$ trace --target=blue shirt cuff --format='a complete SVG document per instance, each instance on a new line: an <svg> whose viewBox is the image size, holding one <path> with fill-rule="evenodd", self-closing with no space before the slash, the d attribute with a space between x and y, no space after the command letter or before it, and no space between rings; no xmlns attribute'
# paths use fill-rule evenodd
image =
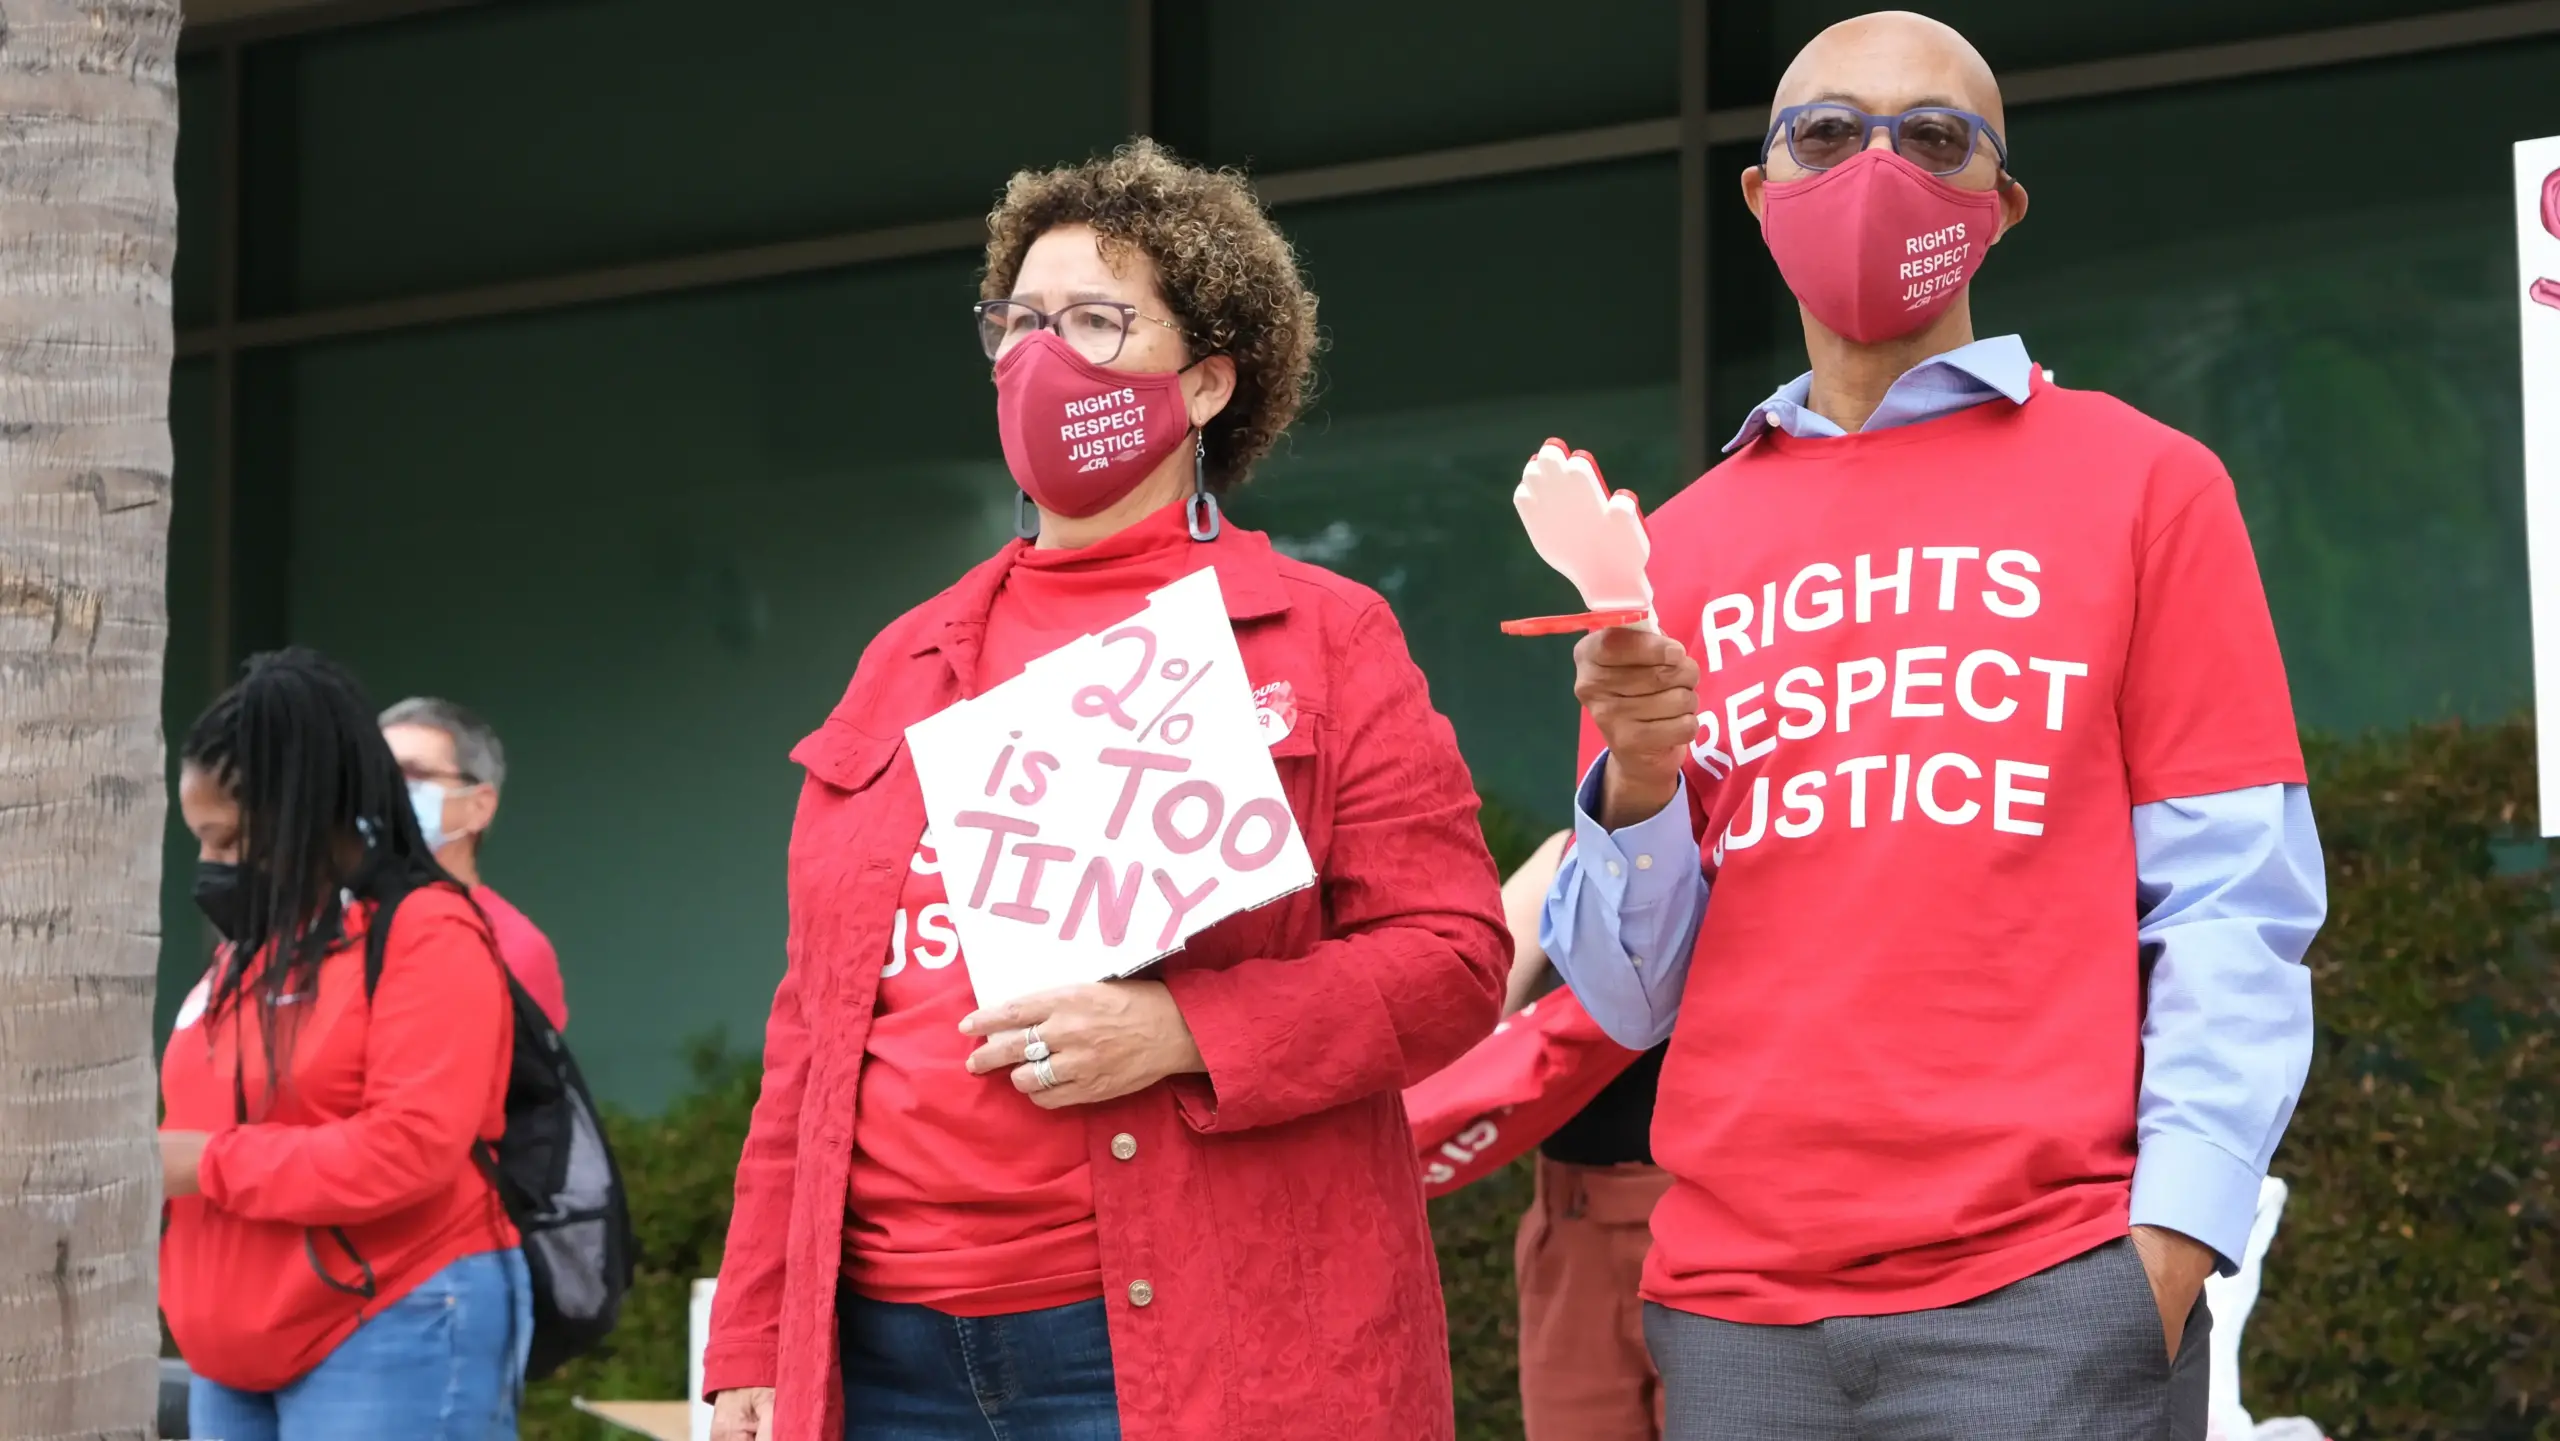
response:
<svg viewBox="0 0 2560 1441"><path fill-rule="evenodd" d="M1685 777L1680 779L1669 802L1653 816L1615 831L1606 830L1597 818L1608 758L1605 753L1594 762L1578 789L1574 824L1577 856L1584 881L1608 902L1609 911L1620 915L1648 913L1667 904L1688 901L1698 887L1699 846L1691 828Z"/></svg>
<svg viewBox="0 0 2560 1441"><path fill-rule="evenodd" d="M2248 1245L2264 1177L2258 1168L2210 1142L2181 1132L2160 1131L2141 1142L2132 1187L2130 1224L2159 1227L2190 1237L2216 1252L2219 1274L2234 1275Z"/></svg>

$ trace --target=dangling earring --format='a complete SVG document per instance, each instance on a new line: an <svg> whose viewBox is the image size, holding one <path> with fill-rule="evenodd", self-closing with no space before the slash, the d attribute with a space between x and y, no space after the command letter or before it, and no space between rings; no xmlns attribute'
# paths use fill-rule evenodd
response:
<svg viewBox="0 0 2560 1441"><path fill-rule="evenodd" d="M1209 490L1205 464L1205 435L1195 431L1195 480L1193 492L1185 507L1190 537L1196 542L1213 541L1221 534L1222 518L1217 499Z"/></svg>
<svg viewBox="0 0 2560 1441"><path fill-rule="evenodd" d="M1015 533L1018 538L1027 541L1037 540L1039 533L1039 513L1026 492L1018 490L1015 508Z"/></svg>

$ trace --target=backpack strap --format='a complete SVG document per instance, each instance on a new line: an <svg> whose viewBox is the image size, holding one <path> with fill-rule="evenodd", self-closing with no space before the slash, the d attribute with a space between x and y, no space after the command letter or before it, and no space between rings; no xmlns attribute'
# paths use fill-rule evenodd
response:
<svg viewBox="0 0 2560 1441"><path fill-rule="evenodd" d="M393 916L402 901L418 887L412 887L391 892L381 899L368 923L365 950L364 989L369 1004L374 997L385 966ZM509 1200L510 1188L504 1183L496 1143L475 1139L470 1152L474 1164L488 1181L502 1209L512 1218L515 1210ZM512 989L516 984L502 957L498 957L493 944L491 955ZM368 1266L366 1284L370 1287L372 1279ZM338 1286L323 1270L322 1278Z"/></svg>
<svg viewBox="0 0 2560 1441"><path fill-rule="evenodd" d="M327 1227L328 1234L360 1270L361 1280L353 1287L335 1278L322 1262L314 1237L318 1233L312 1228L305 1228L306 1259L312 1270L329 1288L370 1301L377 1295L377 1279L372 1266L341 1227ZM383 971L393 916L408 890L391 892L379 901L368 921L365 950L364 990L368 1003L372 1001Z"/></svg>
<svg viewBox="0 0 2560 1441"><path fill-rule="evenodd" d="M376 992L385 964L393 917L402 900L422 886L412 885L385 894L376 904L376 910L368 923L366 939L364 982L365 993L369 1003ZM494 925L466 888L460 892L490 934L492 958L500 965L501 974L509 977L512 985L512 973L496 949Z"/></svg>
<svg viewBox="0 0 2560 1441"><path fill-rule="evenodd" d="M379 900L367 926L364 966L364 992L369 1004L374 997L386 963L387 949L394 913L410 891L405 889L391 892Z"/></svg>

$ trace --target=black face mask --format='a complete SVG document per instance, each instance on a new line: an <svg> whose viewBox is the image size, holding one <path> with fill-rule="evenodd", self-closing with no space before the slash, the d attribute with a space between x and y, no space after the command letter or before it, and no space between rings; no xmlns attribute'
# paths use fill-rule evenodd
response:
<svg viewBox="0 0 2560 1441"><path fill-rule="evenodd" d="M225 940L235 939L245 930L249 898L241 868L231 863L199 860L192 895L200 910Z"/></svg>

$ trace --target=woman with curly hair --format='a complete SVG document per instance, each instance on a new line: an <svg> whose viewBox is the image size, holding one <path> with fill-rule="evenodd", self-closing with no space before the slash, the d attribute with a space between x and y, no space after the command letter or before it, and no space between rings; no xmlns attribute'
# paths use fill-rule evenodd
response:
<svg viewBox="0 0 2560 1441"><path fill-rule="evenodd" d="M703 1368L721 1441L870 1441L994 1436L1018 1441L1447 1438L1453 1429L1443 1306L1400 1089L1466 1051L1496 1020L1510 947L1469 777L1386 603L1367 588L1284 556L1218 509L1298 413L1309 386L1316 309L1290 249L1239 176L1191 167L1142 140L1103 160L1014 178L993 214L976 329L988 359L1022 536L874 639L834 714L794 752L807 773L789 854L790 935ZM1207 929L1145 975L975 1009L904 728L1019 674L1037 656L1143 609L1150 591L1214 566L1318 886Z"/></svg>

